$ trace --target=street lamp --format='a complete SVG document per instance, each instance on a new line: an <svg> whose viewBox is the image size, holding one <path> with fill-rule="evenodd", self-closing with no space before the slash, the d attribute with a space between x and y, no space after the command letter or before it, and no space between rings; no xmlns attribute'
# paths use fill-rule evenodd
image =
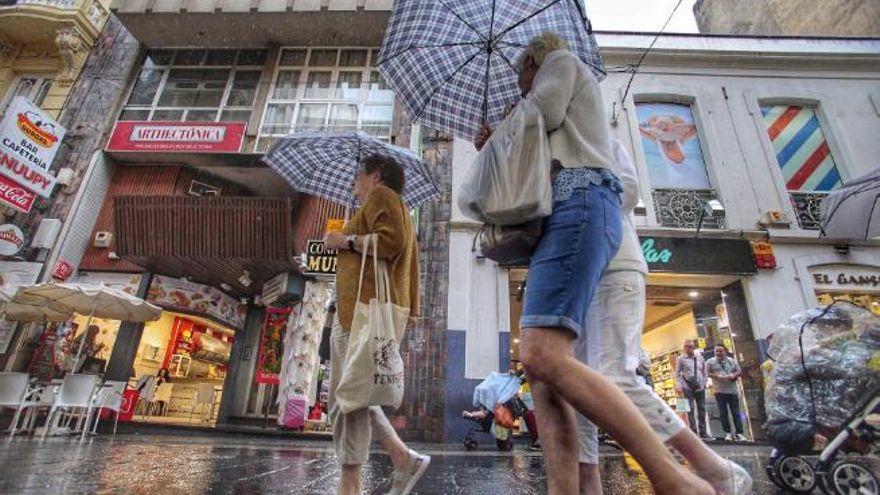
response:
<svg viewBox="0 0 880 495"><path fill-rule="evenodd" d="M724 213L724 207L716 198L708 201L703 202L703 207L701 211L695 236L695 239L699 237L700 231L705 218L711 218L720 213Z"/></svg>

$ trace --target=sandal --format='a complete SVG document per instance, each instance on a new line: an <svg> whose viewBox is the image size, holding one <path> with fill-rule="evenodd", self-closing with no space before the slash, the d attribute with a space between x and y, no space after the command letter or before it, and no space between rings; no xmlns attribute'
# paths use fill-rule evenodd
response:
<svg viewBox="0 0 880 495"><path fill-rule="evenodd" d="M426 471L431 461L431 457L426 455L422 455L412 450L409 451L410 459L414 462L410 465L415 465L414 471L410 472L403 472L395 470L393 474L393 481L391 490L386 495L407 495Z"/></svg>

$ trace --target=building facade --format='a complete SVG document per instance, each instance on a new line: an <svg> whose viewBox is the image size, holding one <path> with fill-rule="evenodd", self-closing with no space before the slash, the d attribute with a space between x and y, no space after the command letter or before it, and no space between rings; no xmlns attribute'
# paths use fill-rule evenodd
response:
<svg viewBox="0 0 880 495"><path fill-rule="evenodd" d="M643 346L652 357L656 391L674 404L674 387L670 371L685 339L695 339L705 350L720 342L732 349L745 371L742 394L752 436L762 436L763 408L760 369L766 337L793 313L842 296L879 310L877 277L880 273L880 249L876 241L850 242L819 237L818 208L823 197L842 184L875 169L880 113L878 41L741 38L692 35L663 35L638 71L627 94L625 90L633 67L653 35L598 33L597 38L609 72L602 85L609 125L637 164L642 200L635 213L643 250L650 267ZM453 207L450 238L450 284L449 306L446 438L459 439L468 425L459 419L461 411L471 407L472 390L489 372L509 369L518 360L519 318L526 267L499 267L471 250L477 227ZM469 142L454 141L453 193L476 153ZM759 268L755 258L769 245L776 259L774 268ZM721 427L713 418L712 429L717 434Z"/></svg>
<svg viewBox="0 0 880 495"><path fill-rule="evenodd" d="M871 0L828 0L820 2L805 0L698 0L694 5L693 10L700 32L711 34L810 36L859 37L880 37L880 4Z"/></svg>

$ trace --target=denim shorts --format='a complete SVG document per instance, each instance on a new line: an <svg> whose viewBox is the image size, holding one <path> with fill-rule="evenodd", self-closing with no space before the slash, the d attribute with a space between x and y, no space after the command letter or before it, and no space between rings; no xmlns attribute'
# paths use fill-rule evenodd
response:
<svg viewBox="0 0 880 495"><path fill-rule="evenodd" d="M619 183L606 183L575 188L567 198L554 202L552 214L544 220L544 232L529 266L520 328L564 328L579 336L583 333L584 317L595 293L600 279L619 247L621 234Z"/></svg>

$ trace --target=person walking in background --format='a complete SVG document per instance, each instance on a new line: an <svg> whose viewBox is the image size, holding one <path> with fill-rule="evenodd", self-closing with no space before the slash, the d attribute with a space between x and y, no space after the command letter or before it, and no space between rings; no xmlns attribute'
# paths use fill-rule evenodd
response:
<svg viewBox="0 0 880 495"><path fill-rule="evenodd" d="M378 440L390 456L394 469L391 495L408 494L430 464L430 457L411 450L402 442L380 407L374 406L343 415L336 403L336 391L344 371L350 332L357 303L364 237L370 235L378 236L377 256L387 263L392 304L410 309L410 316L417 316L419 307L419 267L415 228L401 196L405 183L402 167L390 157L376 155L365 157L355 179L354 192L361 206L341 232L329 232L324 239L326 248L338 250L336 283L337 311L331 334L331 380L329 402L335 452L342 471L338 494L351 495L361 493L361 466L368 461L371 439ZM368 256L359 302L369 303L376 295L372 257Z"/></svg>
<svg viewBox="0 0 880 495"><path fill-rule="evenodd" d="M578 360L574 355L575 341L584 331L584 318L603 273L619 246L621 233L620 214L621 180L614 174L610 132L607 125L598 81L578 57L568 50L564 41L554 33L545 33L530 40L517 62L520 88L527 97L521 104L531 104L540 110L548 133L552 157L560 168L553 181L553 211L543 222L543 233L529 266L529 277L520 326L522 330L520 354L531 384L547 472L549 494L569 494L578 492L578 451L576 410L607 431L632 454L645 470L657 493L698 494L711 495L716 491L707 483L680 466L656 437L643 417L630 400L608 380ZM489 139L492 130L485 126L474 140L478 150Z"/></svg>
<svg viewBox="0 0 880 495"><path fill-rule="evenodd" d="M683 345L684 352L676 361L675 371L676 389L677 393L687 399L690 407L688 418L690 429L702 438L709 438L706 429L705 390L707 382L706 367L705 361L701 354L695 351L695 344L693 340L686 340Z"/></svg>
<svg viewBox="0 0 880 495"><path fill-rule="evenodd" d="M714 350L714 356L706 362L706 369L708 377L712 379L714 394L719 410L721 424L725 432L725 441L746 441L743 432L743 426L739 408L739 399L737 381L742 375L741 367L733 358L729 357L725 345L717 344ZM732 431L728 414L732 415L735 431L735 437Z"/></svg>
<svg viewBox="0 0 880 495"><path fill-rule="evenodd" d="M599 288L586 316L585 335L576 343L576 356L611 380L619 387L644 415L658 439L682 454L699 476L710 483L719 495L746 495L750 490L753 480L741 466L727 461L714 452L686 427L675 412L654 391L650 379L650 359L641 347L641 340L645 313L647 264L642 253L632 212L639 201L638 174L621 142L614 140L615 171L621 179L624 190L621 209L622 229L621 246L599 283ZM598 430L592 423L580 415L579 419L580 435L579 483L580 495L599 495L603 493L598 460Z"/></svg>

